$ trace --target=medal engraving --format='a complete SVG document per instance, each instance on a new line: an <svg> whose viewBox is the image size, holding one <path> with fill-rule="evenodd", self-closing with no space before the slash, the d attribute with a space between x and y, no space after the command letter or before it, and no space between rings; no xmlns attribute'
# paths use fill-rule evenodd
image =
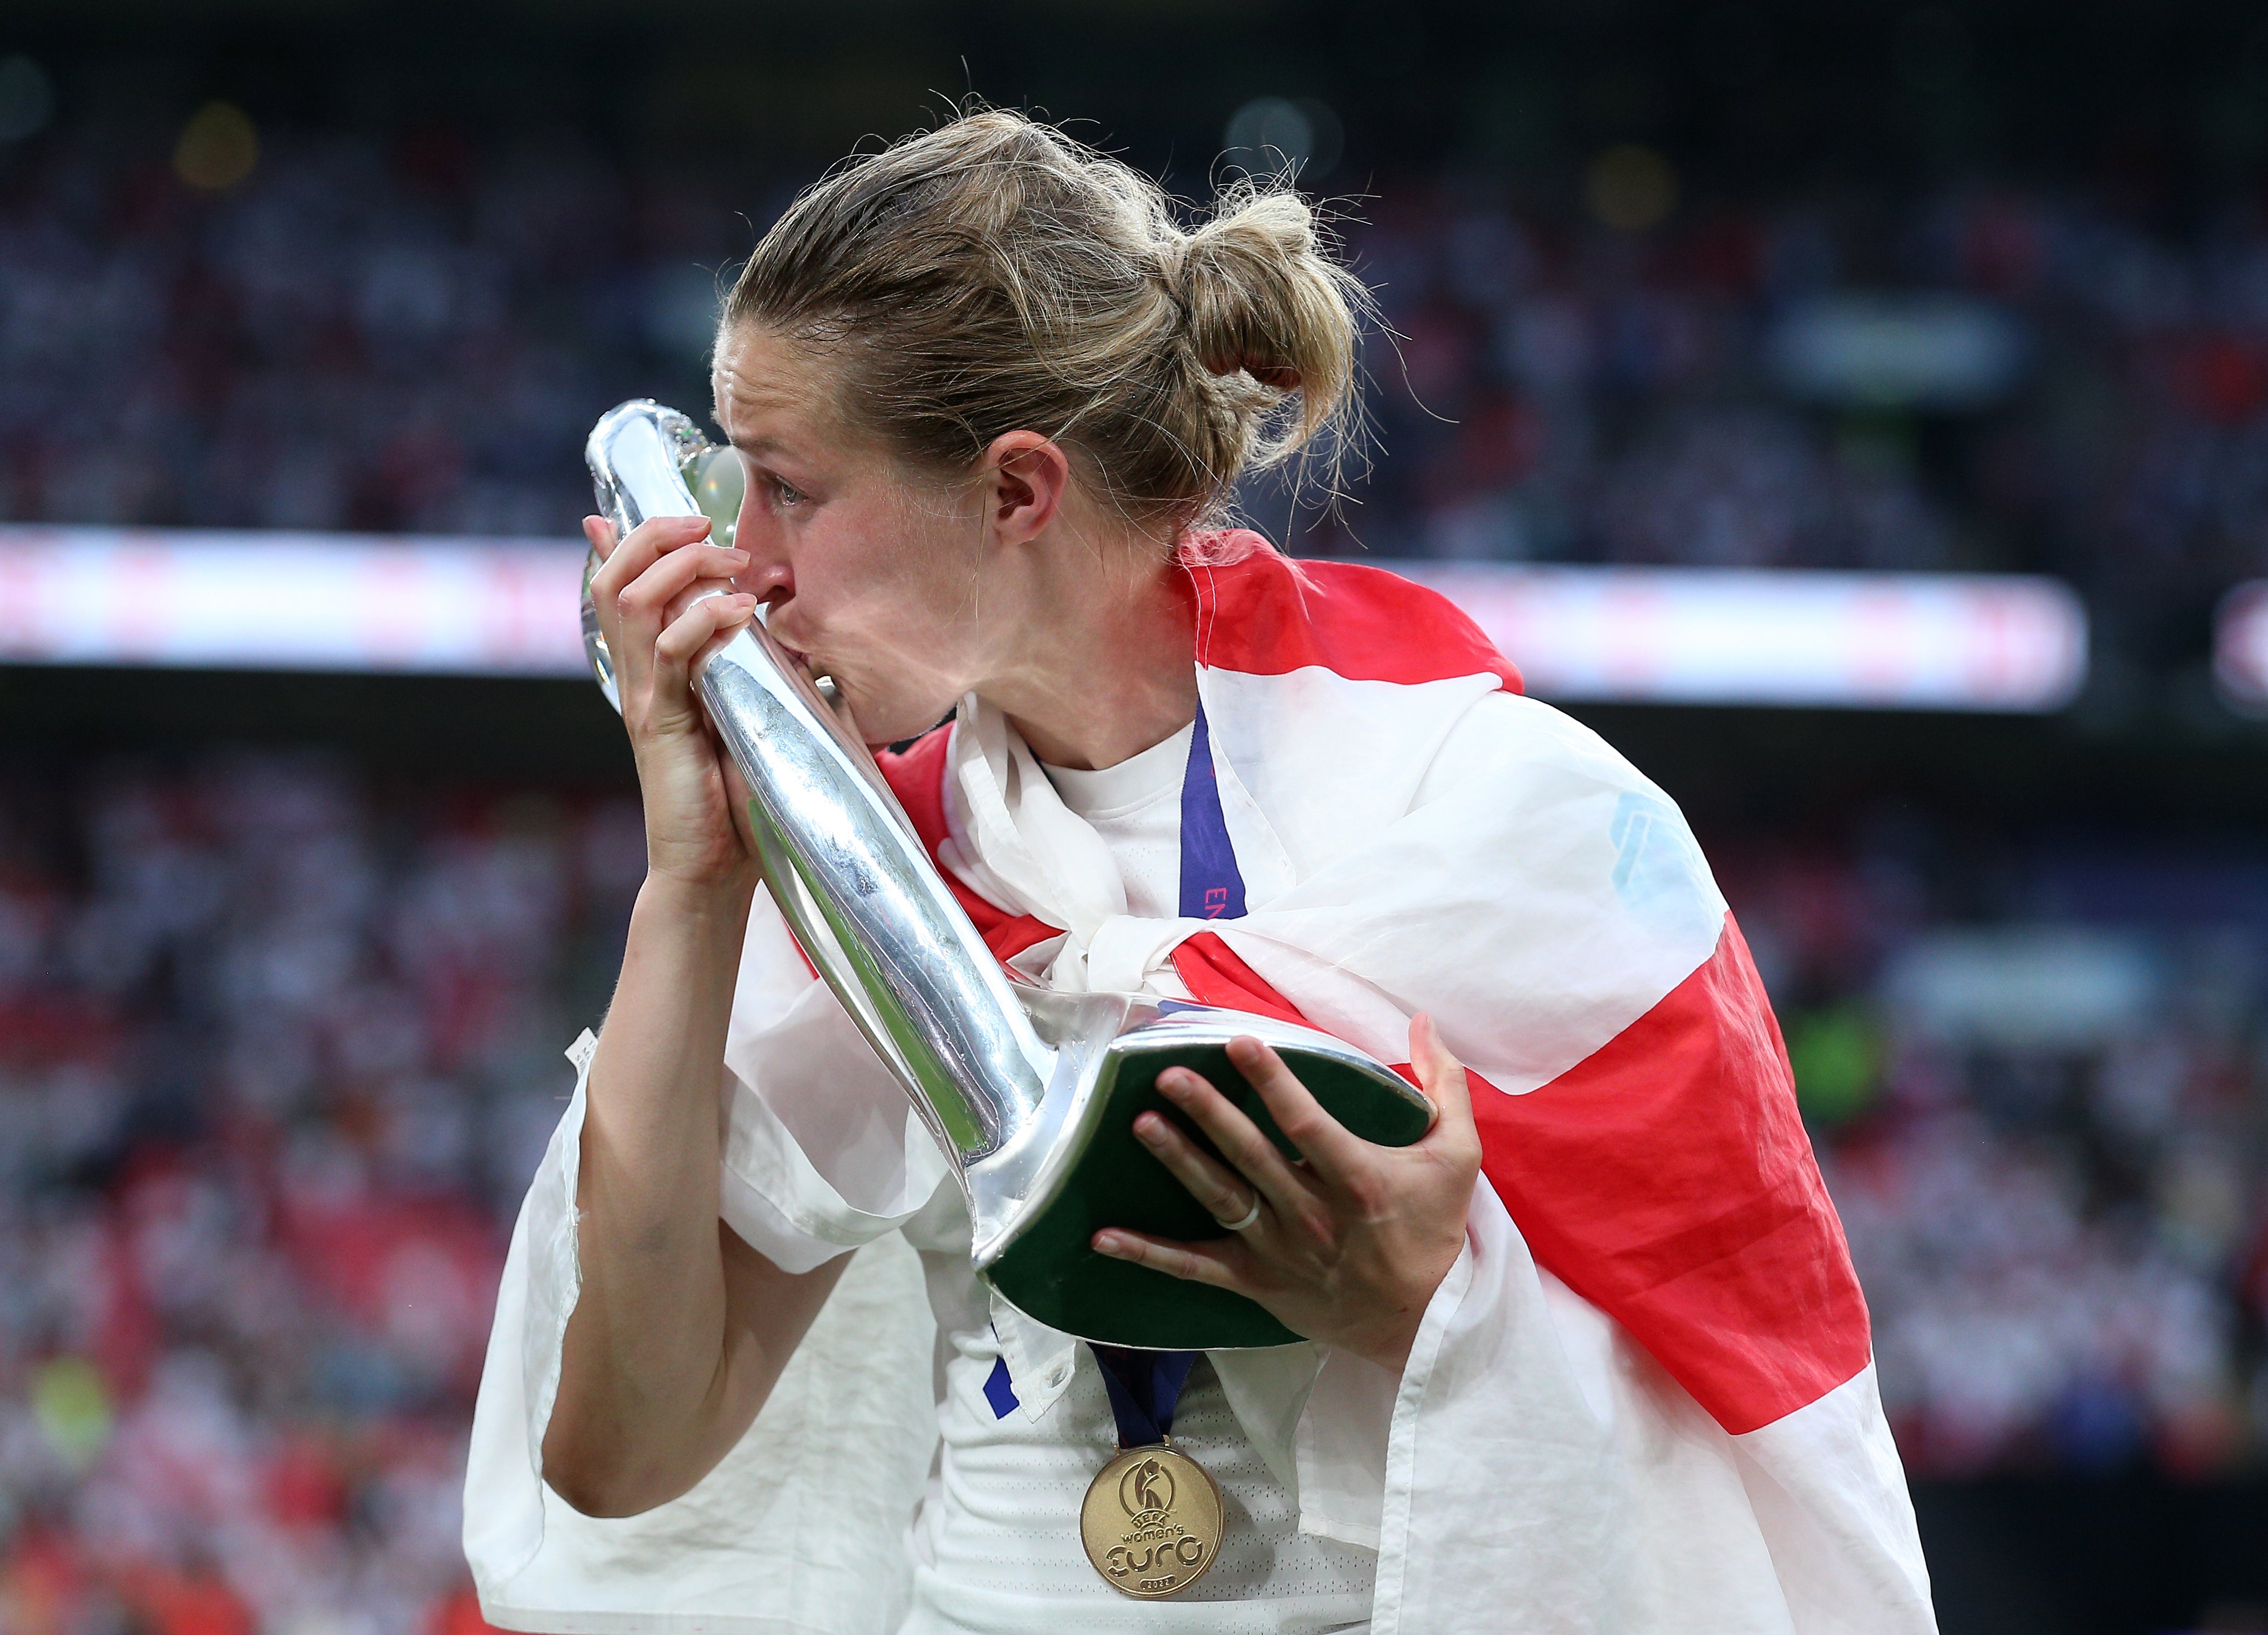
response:
<svg viewBox="0 0 2268 1635"><path fill-rule="evenodd" d="M1122 1450L1094 1479L1083 1503L1081 1521L1082 1541L1092 1563L1112 1587L1134 1598L1156 1598L1173 1594L1199 1578L1213 1563L1224 1534L1224 1512L1218 1487L1200 1463L1167 1445Z"/></svg>

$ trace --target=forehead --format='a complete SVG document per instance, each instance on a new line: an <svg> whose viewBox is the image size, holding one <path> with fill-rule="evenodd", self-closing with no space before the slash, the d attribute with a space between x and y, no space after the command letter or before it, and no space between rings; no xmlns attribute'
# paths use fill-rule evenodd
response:
<svg viewBox="0 0 2268 1635"><path fill-rule="evenodd" d="M711 375L718 423L736 444L780 440L799 431L828 430L835 417L821 369L807 350L758 326L745 325L720 337Z"/></svg>

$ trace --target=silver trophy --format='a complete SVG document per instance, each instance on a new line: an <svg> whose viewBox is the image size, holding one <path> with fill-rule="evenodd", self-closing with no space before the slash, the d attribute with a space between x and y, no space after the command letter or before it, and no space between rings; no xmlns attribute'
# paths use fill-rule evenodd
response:
<svg viewBox="0 0 2268 1635"><path fill-rule="evenodd" d="M1327 1108L1361 1137L1391 1145L1414 1142L1431 1123L1431 1103L1388 1067L1329 1035L1266 1017L1120 994L1058 994L1014 978L998 961L947 887L867 749L830 706L831 683L812 676L754 621L704 663L696 684L711 719L750 790L750 820L767 885L805 953L900 1083L950 1163L968 1204L976 1272L1015 1307L1049 1327L1094 1341L1160 1350L1267 1346L1299 1337L1247 1298L1094 1254L1092 1234L1112 1226L1186 1240L1220 1237L1223 1229L1131 1135L1137 1114L1154 1108L1210 1145L1154 1089L1166 1067L1189 1066L1235 1099L1288 1153L1292 1150L1225 1051L1232 1038L1249 1035L1271 1044ZM744 482L738 454L709 443L683 414L641 399L620 405L598 421L585 447L600 506L622 537L650 517L708 515L718 542L731 543ZM613 667L589 595L595 551L585 569L582 616L585 647L602 690L619 711Z"/></svg>

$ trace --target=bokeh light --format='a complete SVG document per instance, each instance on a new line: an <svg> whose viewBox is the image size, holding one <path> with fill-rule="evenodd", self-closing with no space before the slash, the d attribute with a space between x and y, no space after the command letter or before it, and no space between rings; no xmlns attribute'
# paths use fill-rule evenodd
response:
<svg viewBox="0 0 2268 1635"><path fill-rule="evenodd" d="M1602 224L1622 232L1639 232L1659 226L1670 216L1677 200L1677 180L1669 161L1655 149L1638 144L1620 144L1605 150L1593 160L1585 175L1585 200L1592 214Z"/></svg>
<svg viewBox="0 0 2268 1635"><path fill-rule="evenodd" d="M1340 161L1344 135L1336 113L1320 100L1270 96L1254 99L1240 107L1229 120L1223 136L1223 164L1229 171L1259 176L1290 174L1310 185L1329 175Z"/></svg>
<svg viewBox="0 0 2268 1635"><path fill-rule="evenodd" d="M227 101L212 101L199 108L184 127L173 151L173 167L182 180L201 190L217 193L237 187L253 173L259 160L259 139L252 122L241 108Z"/></svg>
<svg viewBox="0 0 2268 1635"><path fill-rule="evenodd" d="M17 54L0 61L0 143L19 142L44 129L54 113L55 89L44 70L33 58Z"/></svg>

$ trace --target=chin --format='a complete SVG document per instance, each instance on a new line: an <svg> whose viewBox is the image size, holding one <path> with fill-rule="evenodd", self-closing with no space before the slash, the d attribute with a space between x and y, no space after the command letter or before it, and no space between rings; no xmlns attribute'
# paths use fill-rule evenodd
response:
<svg viewBox="0 0 2268 1635"><path fill-rule="evenodd" d="M954 707L951 703L932 706L927 702L903 698L874 697L854 683L837 678L843 701L857 730L868 743L878 747L902 742L922 735L940 723Z"/></svg>

